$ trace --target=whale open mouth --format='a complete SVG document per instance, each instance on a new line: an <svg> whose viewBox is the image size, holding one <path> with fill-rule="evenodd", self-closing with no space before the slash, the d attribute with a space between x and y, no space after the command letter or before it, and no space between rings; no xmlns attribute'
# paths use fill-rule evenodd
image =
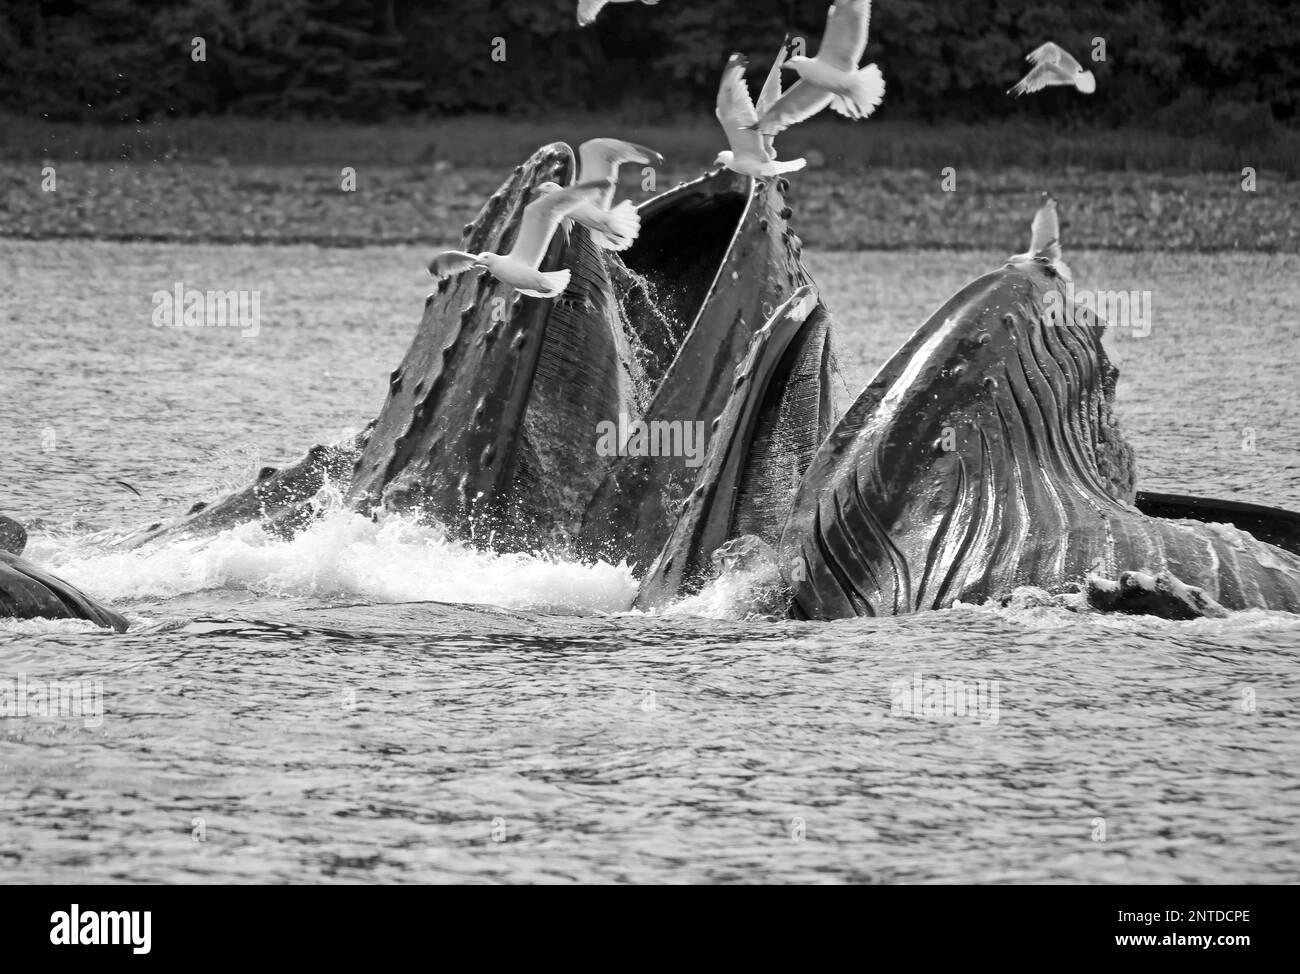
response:
<svg viewBox="0 0 1300 974"><path fill-rule="evenodd" d="M789 233L782 237L784 206L775 187L759 187L747 177L723 171L680 186L643 204L640 238L624 253L601 250L588 230L577 223L555 236L541 269L570 269L567 292L556 300L522 297L488 276L462 275L431 294L419 331L393 379L390 394L356 468L349 501L358 507L413 510L441 522L455 536L487 540L496 547L565 549L582 539L584 551L602 518L592 519L592 503L623 456L599 449L603 425L658 417L682 424L709 423L722 407L717 378L730 372L763 319L761 307L781 300L801 275ZM570 183L576 167L571 150L558 143L536 152L492 198L466 234L462 250L502 252L510 246L522 213L541 182ZM692 473L679 457L665 457L650 491Z"/></svg>
<svg viewBox="0 0 1300 974"><path fill-rule="evenodd" d="M646 371L652 390L641 417L646 424L699 429L704 447L717 435L714 422L728 405L734 374L756 334L795 290L811 283L800 261L801 244L786 223L791 213L784 200L785 180L756 181L723 169L681 186L643 205L641 238L622 258L627 269L657 301L653 313L671 324L654 331L660 320L642 314L643 305L625 300L635 338L654 353ZM602 467L602 478L583 516L577 544L580 554L649 566L664 545L697 478L701 456L658 450L649 453L620 455Z"/></svg>
<svg viewBox="0 0 1300 974"><path fill-rule="evenodd" d="M570 271L569 287L558 299L527 298L485 273L466 273L439 282L426 301L421 322L402 362L392 373L388 396L377 418L350 443L315 446L297 463L265 471L254 485L165 525L154 525L122 540L131 546L173 535L207 534L250 520L289 535L316 516L313 497L326 480L343 489L346 505L363 512L385 509L413 513L445 526L449 535L502 548L537 548L648 564L671 528L676 508L694 480L698 457L670 453L644 458L602 449L602 427L642 420L703 430L702 443L726 401L732 371L770 312L808 279L799 261L800 243L788 227L782 180L760 182L722 169L663 193L640 206L641 234L625 253L601 250L589 230L574 222L555 234L540 269ZM577 164L569 147L556 142L537 151L494 193L465 231L460 250L508 253L527 207L542 183L572 184ZM630 477L637 490L623 490Z"/></svg>
<svg viewBox="0 0 1300 974"><path fill-rule="evenodd" d="M629 273L620 293L629 328L637 340L640 364L651 390L657 388L698 319L744 217L751 195L748 179L727 173L694 181L662 197L651 200L641 208L641 231L634 245L615 258Z"/></svg>

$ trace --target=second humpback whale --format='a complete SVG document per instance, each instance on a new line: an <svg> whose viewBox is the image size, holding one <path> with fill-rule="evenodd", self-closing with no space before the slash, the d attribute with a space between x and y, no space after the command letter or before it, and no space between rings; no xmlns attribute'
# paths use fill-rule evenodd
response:
<svg viewBox="0 0 1300 974"><path fill-rule="evenodd" d="M905 613L1005 598L1020 587L1080 593L1096 608L1185 617L1250 607L1300 612L1300 516L1264 507L1136 492L1133 454L1112 411L1118 373L1102 345L1106 322L1066 298L1066 269L1055 238L970 283L939 308L882 367L790 485L769 470L763 507L739 486L768 449L753 418L780 414L786 394L779 371L737 388L684 513L636 599L643 608L659 606L705 581L710 553L739 536L774 561L789 595L789 614L810 619ZM788 356L808 332L815 295L807 288L755 339L751 361L772 353ZM784 520L773 520L771 506L778 497L787 499Z"/></svg>

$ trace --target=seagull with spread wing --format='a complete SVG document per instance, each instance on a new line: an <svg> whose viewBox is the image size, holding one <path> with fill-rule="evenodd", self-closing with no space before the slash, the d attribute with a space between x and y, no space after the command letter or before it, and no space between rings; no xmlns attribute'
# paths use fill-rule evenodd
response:
<svg viewBox="0 0 1300 974"><path fill-rule="evenodd" d="M1077 60L1055 43L1048 41L1033 51L1025 58L1034 66L1025 77L1007 92L1016 96L1039 91L1048 86L1061 85L1071 85L1086 94L1094 93L1096 86L1095 77L1091 71L1085 71Z"/></svg>
<svg viewBox="0 0 1300 974"><path fill-rule="evenodd" d="M580 26L587 26L593 23L600 11L609 3L620 3L633 2L633 0L580 0L578 5L577 18ZM639 0L645 5L656 5L660 0Z"/></svg>
<svg viewBox="0 0 1300 974"><path fill-rule="evenodd" d="M585 182L549 193L542 193L525 207L515 244L508 255L486 252L476 255L460 251L447 251L434 258L428 266L429 273L438 281L472 269L485 269L500 281L529 296L543 298L555 297L563 293L569 282L569 269L543 273L539 267L554 233L564 218L612 189L611 181L606 179Z"/></svg>
<svg viewBox="0 0 1300 974"><path fill-rule="evenodd" d="M857 67L867 45L871 6L870 0L842 0L830 7L822 41L816 57L792 56L785 61L784 68L796 70L801 79L762 113L756 127L763 135L774 135L817 114L827 107L853 120L859 120L870 116L883 99L885 88L883 76L875 63L863 68Z"/></svg>
<svg viewBox="0 0 1300 974"><path fill-rule="evenodd" d="M751 97L745 77L747 60L742 54L732 54L724 70L717 97L715 113L727 137L730 148L719 153L714 164L751 177L769 177L802 169L806 162L802 158L784 162L777 162L773 135L765 135L756 129L759 116ZM782 54L769 76L760 96L760 104L765 104L765 99L779 100L780 94L780 67ZM773 86L773 74L777 78Z"/></svg>
<svg viewBox="0 0 1300 974"><path fill-rule="evenodd" d="M1055 267L1062 278L1069 280L1072 276L1068 266L1063 262L1060 241L1060 230L1058 209L1056 200L1045 192L1043 201L1032 222L1030 247L1028 252L1008 257L1008 263L1029 261L1037 259L1047 260Z"/></svg>
<svg viewBox="0 0 1300 974"><path fill-rule="evenodd" d="M660 154L643 146L613 138L599 138L586 141L579 148L580 180L603 179L609 181L609 189L598 200L585 202L570 214L569 218L591 230L594 242L603 249L621 251L630 247L635 241L640 229L640 217L636 206L628 199L613 207L613 200L620 165L631 162L662 167L665 161ZM551 194L562 190L558 183L548 182L538 186L539 192Z"/></svg>

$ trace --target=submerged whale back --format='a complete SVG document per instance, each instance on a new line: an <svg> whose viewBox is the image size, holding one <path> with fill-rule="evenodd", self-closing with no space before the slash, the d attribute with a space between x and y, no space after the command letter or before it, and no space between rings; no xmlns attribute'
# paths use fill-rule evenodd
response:
<svg viewBox="0 0 1300 974"><path fill-rule="evenodd" d="M70 584L49 573L9 550L0 549L0 618L86 619L102 627L124 632L128 627L128 621L118 613L98 603Z"/></svg>
<svg viewBox="0 0 1300 974"><path fill-rule="evenodd" d="M1117 372L1101 344L1105 326L1083 308L1071 307L1053 267L1043 260L1012 263L971 283L938 310L883 367L822 447L805 477L782 538L781 561L799 614L813 618L902 613L994 598L1026 583L1058 591L1095 574L1112 579L1126 570L1169 571L1188 584L1199 585L1227 608L1264 607L1300 611L1300 559L1228 526L1152 519L1134 508L1133 457L1112 413Z"/></svg>

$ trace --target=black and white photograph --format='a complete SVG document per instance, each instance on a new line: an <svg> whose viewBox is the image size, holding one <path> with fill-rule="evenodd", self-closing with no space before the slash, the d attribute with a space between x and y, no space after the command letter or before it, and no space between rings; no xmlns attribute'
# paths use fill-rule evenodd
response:
<svg viewBox="0 0 1300 974"><path fill-rule="evenodd" d="M22 937L53 946L149 953L149 914L113 921L111 887L494 885L1277 887L1300 881L1300 7L1283 0L0 0L0 885L78 887ZM1195 912L1167 888L1078 925L1117 956L1185 946L1230 965L1258 948L1240 895Z"/></svg>

